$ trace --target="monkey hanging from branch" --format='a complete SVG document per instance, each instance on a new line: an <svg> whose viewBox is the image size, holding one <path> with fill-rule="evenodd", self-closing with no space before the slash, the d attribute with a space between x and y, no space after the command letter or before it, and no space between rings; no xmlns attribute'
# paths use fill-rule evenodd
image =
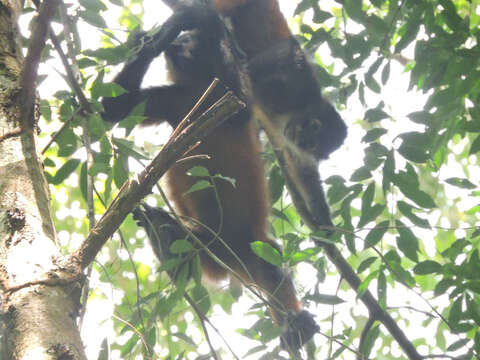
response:
<svg viewBox="0 0 480 360"><path fill-rule="evenodd" d="M322 97L312 69L298 43L292 36L275 0L214 0L215 9L208 0L179 1L167 0L175 12L153 36L138 38L142 48L113 80L127 90L127 94L103 100L105 121L118 122L140 103L145 102L145 125L167 122L175 129L215 77L248 104L247 108L221 125L188 155L207 154L209 159L194 156L173 166L166 174L169 196L179 216L186 220L184 224L208 249L199 252L203 273L212 280L226 279L233 270L246 284L254 284L266 294L272 316L277 324L285 329L281 339L285 347L296 349L311 338L318 328L311 315L302 308L291 279L282 269L258 257L249 244L260 240L281 253L280 247L267 235L267 218L270 209L257 127L253 119L258 119L274 147L290 188L299 190L291 196L304 206L305 212L321 218L312 220L328 227L332 226L317 168L319 159L325 158L342 143L346 133L346 127L335 109ZM137 209L136 216L146 229L156 253L161 259L169 256L169 240L178 240L177 236L186 232L163 210L145 206L143 211ZM171 85L142 89L141 82L152 60L163 52L165 56ZM207 173L203 179L212 183L202 191L188 192L200 177L187 176L187 172L194 167L206 169ZM200 106L199 113L211 106L223 93L222 86L217 86ZM236 37L234 41L218 13L226 15ZM246 54L246 69L240 54L235 50L238 45ZM170 226L170 235L163 230L165 225ZM165 239L157 239L154 233L162 234ZM235 184L225 180L234 178ZM210 256L212 252L220 263Z"/></svg>

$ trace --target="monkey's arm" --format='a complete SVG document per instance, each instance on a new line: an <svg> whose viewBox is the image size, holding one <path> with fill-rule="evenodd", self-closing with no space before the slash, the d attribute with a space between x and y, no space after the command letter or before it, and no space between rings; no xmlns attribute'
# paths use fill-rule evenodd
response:
<svg viewBox="0 0 480 360"><path fill-rule="evenodd" d="M113 81L123 87L128 93L116 97L103 99L104 112L103 116L106 121L117 122L130 113L134 107L143 102L146 103L145 115L148 119L142 124L157 123L167 120L174 127L185 113L185 109L189 109L199 95L198 87L193 84L176 84L168 86L155 87L144 89L140 88L143 78L153 59L159 55L177 38L181 31L193 29L210 21L215 11L204 5L181 6L167 20L156 34L149 36L143 33L136 36L135 43L140 49L133 59L127 63ZM185 61L192 61L193 59L184 58Z"/></svg>
<svg viewBox="0 0 480 360"><path fill-rule="evenodd" d="M167 120L172 127L176 127L179 121L181 121L187 110L191 108L194 104L195 94L194 89L179 85L168 85L170 86L155 87L144 89L130 89L128 93L122 95L114 98L104 98L102 101L104 108L103 118L107 121L116 123L126 116L132 111L134 107L145 101L145 114L146 118L142 125L146 125L160 123Z"/></svg>

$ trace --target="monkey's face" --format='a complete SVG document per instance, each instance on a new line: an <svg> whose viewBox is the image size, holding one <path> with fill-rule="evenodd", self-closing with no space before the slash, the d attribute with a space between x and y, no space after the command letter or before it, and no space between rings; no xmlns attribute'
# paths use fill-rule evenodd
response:
<svg viewBox="0 0 480 360"><path fill-rule="evenodd" d="M285 124L284 133L285 137L303 151L313 156L316 160L325 159L334 151L341 146L346 136L346 128L345 124L338 113L331 104L322 99L315 104L311 104L305 109L291 112Z"/></svg>

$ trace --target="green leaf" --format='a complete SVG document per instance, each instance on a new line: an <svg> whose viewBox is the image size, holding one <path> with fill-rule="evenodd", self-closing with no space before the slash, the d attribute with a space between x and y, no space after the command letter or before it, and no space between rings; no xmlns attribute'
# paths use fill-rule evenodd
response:
<svg viewBox="0 0 480 360"><path fill-rule="evenodd" d="M448 184L461 188L466 189L474 189L478 187L472 183L467 179L463 178L452 177L445 180Z"/></svg>
<svg viewBox="0 0 480 360"><path fill-rule="evenodd" d="M310 259L314 256L320 251L320 247L317 247L313 248L309 248L302 251L295 252L291 257L290 261L290 265L293 266L303 261L309 260Z"/></svg>
<svg viewBox="0 0 480 360"><path fill-rule="evenodd" d="M109 344L108 339L109 338L105 337L102 342L100 346L99 354L98 355L97 360L108 360L110 359L109 354Z"/></svg>
<svg viewBox="0 0 480 360"><path fill-rule="evenodd" d="M134 333L132 333L132 335L127 342L123 345L122 345L120 349L121 351L120 353L122 357L124 357L128 354L132 352L133 347L140 341L140 338Z"/></svg>
<svg viewBox="0 0 480 360"><path fill-rule="evenodd" d="M368 143L372 142L376 140L388 132L388 130L383 128L375 128L370 130L369 130L365 136L360 140L363 142Z"/></svg>
<svg viewBox="0 0 480 360"><path fill-rule="evenodd" d="M188 191L187 191L183 194L185 195L198 191L213 187L212 185L209 181L205 180L200 180L193 184Z"/></svg>
<svg viewBox="0 0 480 360"><path fill-rule="evenodd" d="M124 139L113 137L112 138L112 142L118 149L119 153L126 156L130 156L136 159L141 160L148 160L149 156L143 152L144 151L136 147L133 141L131 141Z"/></svg>
<svg viewBox="0 0 480 360"><path fill-rule="evenodd" d="M375 204L375 205L371 207L364 212L362 212L359 223L358 222L358 227L362 227L369 223L369 222L373 221L385 210L386 206L381 204Z"/></svg>
<svg viewBox="0 0 480 360"><path fill-rule="evenodd" d="M374 256L366 259L360 263L360 264L357 269L357 274L359 274L361 273L370 267L377 259L378 258Z"/></svg>
<svg viewBox="0 0 480 360"><path fill-rule="evenodd" d="M377 280L377 292L379 305L384 309L386 308L387 300L387 291L386 278L384 272L385 271L379 271L378 277Z"/></svg>
<svg viewBox="0 0 480 360"><path fill-rule="evenodd" d="M192 251L194 250L193 245L188 240L184 239L178 239L180 240L175 240L170 246L170 251L174 254L180 254Z"/></svg>
<svg viewBox="0 0 480 360"><path fill-rule="evenodd" d="M383 221L375 226L376 227L371 230L370 230L365 239L365 249L375 246L383 237L388 230L389 225L389 221L387 220Z"/></svg>
<svg viewBox="0 0 480 360"><path fill-rule="evenodd" d="M413 213L414 207L403 201L397 201L397 206L401 213L406 217L414 224L420 227L425 228L430 228L430 224L429 224L428 220L420 218L415 214Z"/></svg>
<svg viewBox="0 0 480 360"><path fill-rule="evenodd" d="M442 269L442 266L438 262L430 260L426 260L426 261L421 262L416 265L413 270L415 274L420 275L424 275L436 273L441 273Z"/></svg>
<svg viewBox="0 0 480 360"><path fill-rule="evenodd" d="M465 283L464 286L468 289L478 294L480 294L480 281L478 280L473 280Z"/></svg>
<svg viewBox="0 0 480 360"><path fill-rule="evenodd" d="M447 351L449 351L449 352L458 350L465 346L471 340L467 339L461 339L457 340L448 346Z"/></svg>
<svg viewBox="0 0 480 360"><path fill-rule="evenodd" d="M210 175L208 169L202 166L195 166L193 167L187 171L187 175L191 176L200 177L209 177Z"/></svg>
<svg viewBox="0 0 480 360"><path fill-rule="evenodd" d="M128 179L128 171L126 167L127 165L127 158L123 156L119 156L118 158L114 159L113 166L113 178L115 185L119 190Z"/></svg>
<svg viewBox="0 0 480 360"><path fill-rule="evenodd" d="M480 135L476 137L472 143L469 151L469 155L475 154L480 151Z"/></svg>
<svg viewBox="0 0 480 360"><path fill-rule="evenodd" d="M105 134L106 130L104 125L104 121L98 113L94 113L88 117L88 126L92 137L92 141L95 141L99 139Z"/></svg>
<svg viewBox="0 0 480 360"><path fill-rule="evenodd" d="M406 23L401 27L400 31L402 34L398 42L395 47L394 54L400 54L403 49L408 46L411 42L415 40L419 31L423 19L422 16L422 12L419 8L415 11L412 11L410 16Z"/></svg>
<svg viewBox="0 0 480 360"><path fill-rule="evenodd" d="M273 246L266 242L261 241L257 241L250 244L250 245L254 253L261 258L271 264L277 266L281 266L282 262L282 257L280 253Z"/></svg>
<svg viewBox="0 0 480 360"><path fill-rule="evenodd" d="M429 156L425 149L420 148L415 146L412 146L407 143L403 142L400 146L397 151L406 159L413 162L418 163L426 163L429 158Z"/></svg>
<svg viewBox="0 0 480 360"><path fill-rule="evenodd" d="M281 169L277 166L273 166L269 173L269 186L271 203L274 204L281 198L285 184L285 182L281 173Z"/></svg>
<svg viewBox="0 0 480 360"><path fill-rule="evenodd" d="M220 179L229 183L234 187L236 186L236 179L230 177L224 176L221 174L216 174L212 177Z"/></svg>
<svg viewBox="0 0 480 360"><path fill-rule="evenodd" d="M54 176L51 181L52 184L57 185L61 184L68 176L74 172L80 163L81 161L78 159L70 159L62 165L62 167L58 170Z"/></svg>
<svg viewBox="0 0 480 360"><path fill-rule="evenodd" d="M47 157L45 158L44 158L43 162L43 166L46 167L56 167L56 164L55 163L51 158Z"/></svg>
<svg viewBox="0 0 480 360"><path fill-rule="evenodd" d="M365 15L362 10L362 2L357 0L345 0L344 3L344 7L348 15L354 20L361 23L365 19Z"/></svg>
<svg viewBox="0 0 480 360"><path fill-rule="evenodd" d="M98 12L102 11L107 10L107 7L99 0L79 0L79 3L84 7L89 10L95 11Z"/></svg>
<svg viewBox="0 0 480 360"><path fill-rule="evenodd" d="M192 299L195 301L197 307L203 315L207 314L207 313L211 306L211 303L209 295L207 290L201 285L196 285L192 290L190 294Z"/></svg>
<svg viewBox="0 0 480 360"><path fill-rule="evenodd" d="M450 0L439 0L439 2L444 9L444 11L442 11L443 19L444 17L446 23L450 28L450 29L454 31L458 30L462 23L462 19L458 14L454 3Z"/></svg>
<svg viewBox="0 0 480 360"><path fill-rule="evenodd" d="M388 61L385 65L382 71L381 76L382 85L385 85L387 82L389 78L390 74L390 61Z"/></svg>
<svg viewBox="0 0 480 360"><path fill-rule="evenodd" d="M436 207L436 205L430 196L426 193L418 189L418 180L415 172L413 170L406 172L400 172L391 176L394 183L400 190L405 196L420 206L424 208L430 209Z"/></svg>
<svg viewBox="0 0 480 360"><path fill-rule="evenodd" d="M388 114L381 109L377 108L373 108L375 109L371 109L367 110L364 117L366 121L370 123L377 122L379 121L390 117Z"/></svg>
<svg viewBox="0 0 480 360"><path fill-rule="evenodd" d="M197 345L191 338L184 333L176 332L177 333L172 333L172 337L173 336L177 338L190 345L191 346L196 347ZM183 358L183 357L184 356L180 357Z"/></svg>
<svg viewBox="0 0 480 360"><path fill-rule="evenodd" d="M98 64L97 62L91 59L87 58L81 58L77 60L78 67L81 69L85 69L85 68L97 66Z"/></svg>
<svg viewBox="0 0 480 360"><path fill-rule="evenodd" d="M48 122L50 122L52 119L51 114L52 116L52 113L49 102L47 100L41 99L39 109L40 109L40 113L44 119Z"/></svg>
<svg viewBox="0 0 480 360"><path fill-rule="evenodd" d="M197 253L193 258L192 262L191 263L192 267L191 272L196 284L199 285L201 284L202 275L203 275L201 264L200 256Z"/></svg>
<svg viewBox="0 0 480 360"><path fill-rule="evenodd" d="M159 268L159 272L165 271L169 271L176 268L185 261L183 259L179 257L172 258L174 257L167 259L164 261L162 261L161 265Z"/></svg>
<svg viewBox="0 0 480 360"><path fill-rule="evenodd" d="M397 243L398 249L404 253L408 258L418 263L418 258L417 251L419 251L419 243L418 239L409 228L405 226L402 222L397 220L396 222L397 230L400 236L397 239Z"/></svg>
<svg viewBox="0 0 480 360"><path fill-rule="evenodd" d="M358 227L362 227L368 223L376 219L383 211L385 207L384 205L376 204L373 206L371 206L374 197L375 191L375 184L373 182L369 184L362 197L361 212L360 221L359 219Z"/></svg>
<svg viewBox="0 0 480 360"><path fill-rule="evenodd" d="M469 297L467 297L467 309L468 313L470 316L475 322L477 326L480 326L480 305L473 299Z"/></svg>
<svg viewBox="0 0 480 360"><path fill-rule="evenodd" d="M435 285L434 293L435 297L437 297L444 294L450 287L455 286L456 283L455 280L451 279L443 279Z"/></svg>
<svg viewBox="0 0 480 360"><path fill-rule="evenodd" d="M372 272L362 281L357 290L357 298L360 298L366 291L367 290L370 283L370 282L378 276L378 270Z"/></svg>
<svg viewBox="0 0 480 360"><path fill-rule="evenodd" d="M119 46L115 47L105 48L100 48L93 50L84 50L83 52L84 56L93 57L99 60L104 60L111 64L116 64L120 63L124 61L128 53L128 48L125 46Z"/></svg>
<svg viewBox="0 0 480 360"><path fill-rule="evenodd" d="M420 111L418 112L413 112L407 115L411 121L415 122L416 123L429 126L434 123L435 119L434 115L425 111Z"/></svg>
<svg viewBox="0 0 480 360"><path fill-rule="evenodd" d="M129 136L134 127L139 124L143 122L146 118L145 114L146 102L144 101L135 106L126 117L119 122L116 126L125 128L126 132L126 136Z"/></svg>
<svg viewBox="0 0 480 360"><path fill-rule="evenodd" d="M341 200L350 193L351 189L351 188L345 186L343 178L341 181L335 181L329 182L330 178L325 181L326 183L330 184L330 187L328 188L327 195L329 202L329 204L334 204Z"/></svg>
<svg viewBox="0 0 480 360"><path fill-rule="evenodd" d="M361 211L362 213L368 210L371 206L371 204L374 198L375 192L375 184L376 183L372 182L366 188L362 197Z"/></svg>
<svg viewBox="0 0 480 360"><path fill-rule="evenodd" d="M315 296L315 298L319 303L331 305L335 305L340 304L345 302L346 301L336 295L319 294Z"/></svg>
<svg viewBox="0 0 480 360"><path fill-rule="evenodd" d="M365 338L365 340L359 350L362 355L367 359L368 359L371 351L374 345L377 338L379 337L380 333L380 328L378 324L374 326L368 331L368 332Z"/></svg>
<svg viewBox="0 0 480 360"><path fill-rule="evenodd" d="M78 14L84 21L93 26L102 29L107 28L106 22L105 21L101 15L96 12L89 10L80 10L79 9Z"/></svg>
<svg viewBox="0 0 480 360"><path fill-rule="evenodd" d="M366 76L365 79L365 83L369 89L378 94L380 94L381 90L381 88L380 86L373 76ZM371 122L369 121L367 117L367 121Z"/></svg>
<svg viewBox="0 0 480 360"><path fill-rule="evenodd" d="M455 328L458 324L462 316L462 306L463 296L458 296L456 300L454 301L452 306L451 306L448 318L450 324Z"/></svg>
<svg viewBox="0 0 480 360"><path fill-rule="evenodd" d="M88 175L93 176L95 176L99 174L99 173L103 173L108 175L111 169L110 165L106 163L99 163L97 162L93 164L92 165L89 170Z"/></svg>
<svg viewBox="0 0 480 360"><path fill-rule="evenodd" d="M112 82L108 83L104 83L100 81L95 81L91 89L92 98L97 99L101 97L117 97L128 92L122 87L118 84Z"/></svg>
<svg viewBox="0 0 480 360"><path fill-rule="evenodd" d="M372 175L370 170L365 166L362 167L354 171L350 179L350 181L355 182L359 182L367 179L371 177Z"/></svg>
<svg viewBox="0 0 480 360"><path fill-rule="evenodd" d="M72 128L67 127L62 131L56 139L55 142L58 144L59 148L57 155L60 157L68 157L74 153L77 149L80 142L78 137L74 133Z"/></svg>

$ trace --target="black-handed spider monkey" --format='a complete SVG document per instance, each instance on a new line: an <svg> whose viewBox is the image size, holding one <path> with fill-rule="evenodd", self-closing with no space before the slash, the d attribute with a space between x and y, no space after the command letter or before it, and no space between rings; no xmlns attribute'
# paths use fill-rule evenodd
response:
<svg viewBox="0 0 480 360"><path fill-rule="evenodd" d="M259 258L251 249L250 242L262 241L281 251L277 244L267 236L267 219L269 208L263 164L259 154L261 150L256 127L251 119L251 113L248 107L215 129L191 154L207 154L212 158L208 160L196 158L176 164L165 174L169 190L169 199L173 201L178 214L185 218L191 218L201 225L194 225L191 229L212 252L248 283L254 283L265 292L272 306L271 312L277 324L287 327L282 339L290 348L297 348L310 339L318 329L310 314L303 310L290 277L279 268ZM238 95L242 96L237 60L224 56L222 49L226 36L224 25L213 7L200 4L186 7L180 6L161 28L167 32L172 29L172 24L182 24L182 28L177 28L171 32L170 44L164 50L172 85L141 89L141 81L151 61L163 50L166 45L148 41L132 62L128 63L114 80L129 92L118 97L103 99L104 117L107 121L117 122L141 102L146 101L145 124L152 124L164 121L175 127L216 76ZM215 187L191 193L186 193L198 179L187 175L187 171L195 166L204 166L212 175L219 174L236 180L235 186L221 179L215 179ZM225 279L230 273L202 250L200 257L204 273L213 280ZM146 208L153 224L166 222L165 214L158 209ZM217 88L203 107L210 106L220 95L221 89ZM206 227L218 233L229 248L225 247ZM293 314L293 325L288 326L286 314ZM181 30L189 30L181 36L177 37ZM149 233L148 224L143 223Z"/></svg>

